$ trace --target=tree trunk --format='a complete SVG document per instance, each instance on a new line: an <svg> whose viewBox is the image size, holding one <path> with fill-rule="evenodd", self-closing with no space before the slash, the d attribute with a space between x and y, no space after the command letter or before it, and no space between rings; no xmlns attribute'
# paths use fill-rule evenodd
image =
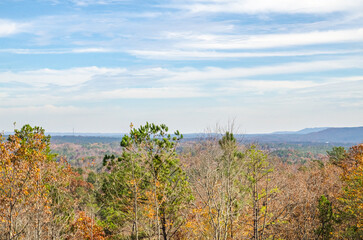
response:
<svg viewBox="0 0 363 240"><path fill-rule="evenodd" d="M165 212L163 208L161 208L160 211L162 215L161 220L163 237L164 240L167 240L167 238L166 223Z"/></svg>
<svg viewBox="0 0 363 240"><path fill-rule="evenodd" d="M253 188L253 206L254 224L254 234L253 238L254 240L258 240L259 239L258 234L258 197L257 180L257 174L254 175L255 181ZM256 168L255 170L254 168L255 172L256 174Z"/></svg>

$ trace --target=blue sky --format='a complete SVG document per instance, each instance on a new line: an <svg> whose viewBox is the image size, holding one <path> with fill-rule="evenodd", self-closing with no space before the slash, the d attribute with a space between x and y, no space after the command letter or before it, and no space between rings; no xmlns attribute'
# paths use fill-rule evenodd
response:
<svg viewBox="0 0 363 240"><path fill-rule="evenodd" d="M51 132L123 132L127 132L130 121L137 125L147 122L164 123L183 132L199 132L218 123L223 126L233 118L241 133L257 133L284 130L297 130L307 127L340 126L363 126L363 1L359 0L185 0L152 0L148 1L110 0L0 0L0 130L11 131L15 121L18 127L26 123L41 126Z"/></svg>

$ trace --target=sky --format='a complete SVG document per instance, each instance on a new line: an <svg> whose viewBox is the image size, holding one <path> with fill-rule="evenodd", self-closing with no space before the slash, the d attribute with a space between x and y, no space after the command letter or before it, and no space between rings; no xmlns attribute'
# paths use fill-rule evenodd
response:
<svg viewBox="0 0 363 240"><path fill-rule="evenodd" d="M297 130L309 127L340 127L363 126L363 1L357 0L170 0L0 0L0 131L10 131L25 124L41 126L48 132L97 132L112 133L127 132L131 122L136 126L149 122L168 125L172 130L179 129L182 133L201 132L216 125L224 126L233 120L241 133L261 133L277 131Z"/></svg>

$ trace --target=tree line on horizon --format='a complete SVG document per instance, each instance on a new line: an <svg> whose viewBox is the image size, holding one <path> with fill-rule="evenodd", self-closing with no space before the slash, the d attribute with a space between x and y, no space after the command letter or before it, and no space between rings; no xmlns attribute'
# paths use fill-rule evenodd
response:
<svg viewBox="0 0 363 240"><path fill-rule="evenodd" d="M177 131L171 135L167 126L147 123L139 128L130 125L130 133L125 135L120 143L122 151L119 155L104 155L102 169L98 171L86 167L76 169L64 159L57 157L50 149L50 136L45 136L43 128L26 125L6 139L0 136L0 240L80 239L95 240L109 239L130 240L206 239L221 240L244 239L363 239L363 143L346 150L342 147L333 147L324 160L311 160L292 164L276 156L272 156L255 145L241 145L231 132L227 131L220 137L216 136L186 145L181 152L177 147L183 136Z"/></svg>

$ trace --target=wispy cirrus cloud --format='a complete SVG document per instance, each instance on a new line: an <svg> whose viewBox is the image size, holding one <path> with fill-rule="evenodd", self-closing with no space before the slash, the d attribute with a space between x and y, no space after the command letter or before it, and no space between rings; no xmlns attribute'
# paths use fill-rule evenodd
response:
<svg viewBox="0 0 363 240"><path fill-rule="evenodd" d="M182 1L176 0L174 2L176 7L189 10L193 12L203 12L216 13L220 12L227 13L248 13L248 14L265 13L327 13L347 11L361 11L363 8L363 4L361 1L353 0L319 0L321 1L309 0L302 1L296 0L276 0L272 1L268 0L192 0Z"/></svg>
<svg viewBox="0 0 363 240"><path fill-rule="evenodd" d="M54 4L58 4L71 3L76 5L77 6L83 7L91 5L104 5L121 3L129 0L46 0L44 1L48 1Z"/></svg>
<svg viewBox="0 0 363 240"><path fill-rule="evenodd" d="M273 33L255 34L248 32L242 34L232 28L228 30L229 23L201 23L199 27L194 28L189 31L178 22L175 23L181 31L172 31L169 25L160 25L158 18L143 26L132 23L127 19L108 14L95 16L93 21L89 21L87 16L48 16L32 21L26 32L34 37L29 38L30 43L40 46L48 46L52 47L42 49L36 48L0 49L0 52L5 52L19 54L54 54L83 53L129 53L134 56L151 59L209 59L224 58L302 56L325 54L344 54L342 49L299 51L298 47L321 45L338 44L361 43L363 39L363 28L346 28L334 30L321 30L307 31L303 29L291 31L284 30L280 33ZM276 52L254 53L250 51L263 49L270 50L274 48L289 48L288 50ZM249 50L249 52L233 52L229 50ZM151 27L159 24L159 30ZM64 48L64 42L69 42L65 45L69 48ZM356 51L351 48L349 51ZM201 31L197 29L206 29Z"/></svg>
<svg viewBox="0 0 363 240"><path fill-rule="evenodd" d="M97 5L99 5L114 4L119 3L127 1L128 0L69 0L73 3L79 6Z"/></svg>
<svg viewBox="0 0 363 240"><path fill-rule="evenodd" d="M191 17L187 14L176 17L171 13L150 14L155 10L150 10L149 14L132 13L124 14L124 12L115 13L79 14L72 13L63 15L46 15L33 19L22 31L27 33L28 37L25 41L28 46L47 47L48 49L31 48L3 49L0 52L5 52L19 54L53 54L82 53L130 53L134 56L146 59L202 59L213 59L251 57L280 57L316 55L313 51L306 51L305 55L291 48L319 45L359 43L363 42L363 29L344 26L340 29L329 30L329 26L322 29L318 25L310 24L307 30L303 25L298 27L284 26L277 31L267 30L263 27L258 25L248 26L247 30L243 30L235 21L216 21L207 17ZM256 53L233 52L229 50L244 50L265 49L270 50L270 48L289 48L290 53L283 52L273 53ZM337 49L321 50L321 54L329 54ZM154 16L146 22L142 15L150 15ZM254 33L256 29L265 30L258 34ZM24 23L17 23L19 27ZM9 30L13 34L17 31ZM199 50L211 50L208 52Z"/></svg>
<svg viewBox="0 0 363 240"><path fill-rule="evenodd" d="M284 57L303 56L326 55L335 55L346 54L359 53L363 52L363 50L339 50L323 51L319 50L311 51L280 51L258 52L242 52L210 51L205 50L203 51L193 50L195 51L187 50L176 50L172 49L168 50L160 49L162 50L131 50L127 52L133 55L141 58L152 59L175 60L201 60L205 59L210 60L217 59L240 58L267 57Z"/></svg>
<svg viewBox="0 0 363 240"><path fill-rule="evenodd" d="M26 55L37 54L68 54L89 53L105 53L116 52L120 51L116 49L103 48L96 47L92 48L83 48L63 49L33 49L13 49L0 49L0 53L5 53L22 54Z"/></svg>
<svg viewBox="0 0 363 240"><path fill-rule="evenodd" d="M164 86L166 87L160 87L138 88L125 88L108 91L103 91L99 93L86 94L80 97L80 99L84 99L95 98L104 100L115 99L167 99L188 98L192 98L211 97L212 95L204 90L193 87L183 86L185 87L170 87Z"/></svg>
<svg viewBox="0 0 363 240"><path fill-rule="evenodd" d="M101 48L95 47L93 48L85 48L63 49L0 49L0 53L8 53L24 55L48 55L94 53L127 53L140 58L151 59L174 60L206 60L236 58L272 57L284 57L303 56L326 55L341 55L361 53L363 52L363 50L358 49L348 50L327 50L293 51L295 50L287 51L279 51L257 52L250 51L246 52L207 51L207 50L202 51L194 50L180 50L172 49L164 50L166 49L154 50L124 50L108 48Z"/></svg>
<svg viewBox="0 0 363 240"><path fill-rule="evenodd" d="M158 87L163 87L182 83L187 85L192 84L204 84L213 81L220 81L240 79L256 76L289 74L313 72L321 72L333 70L358 68L361 69L363 65L363 60L357 56L350 58L341 58L334 60L315 61L303 62L293 62L289 63L265 65L254 67L223 68L217 67L208 67L200 69L194 68L148 68L138 69L114 68L86 67L73 68L60 70L50 69L42 69L27 71L8 71L0 73L0 83L19 83L36 87L46 87L50 85L65 87L75 86L87 84L94 84L98 81L102 82L108 79L109 83L123 81L124 87L133 86L137 82L139 88L143 86Z"/></svg>
<svg viewBox="0 0 363 240"><path fill-rule="evenodd" d="M177 73L169 77L162 78L160 81L169 82L183 82L206 81L210 81L232 79L242 79L247 77L269 75L278 75L300 73L305 73L322 72L332 70L346 69L357 68L362 69L363 60L358 57L353 58L343 58L335 60L300 62L294 62L253 67L245 68L231 68L209 67L202 69L180 69Z"/></svg>
<svg viewBox="0 0 363 240"><path fill-rule="evenodd" d="M101 75L105 78L125 72L125 69L119 68L110 68L88 67L84 67L82 68L73 68L64 70L46 69L42 69L36 70L15 72L9 71L0 73L0 83L19 83L23 84L27 86L40 87L47 87L51 85L56 86L66 87L75 86L79 85L91 80L93 78Z"/></svg>
<svg viewBox="0 0 363 240"><path fill-rule="evenodd" d="M81 102L94 101L107 101L113 99L153 99L198 98L228 96L244 92L253 93L273 92L277 93L297 89L304 89L322 85L361 81L360 76L352 76L348 78L329 78L319 77L315 80L278 80L279 76L306 73L319 73L327 71L334 71L348 69L362 69L363 59L357 58L344 58L333 60L276 64L245 68L227 68L209 67L201 69L191 68L148 68L136 69L88 67L59 70L49 69L42 69L30 71L10 72L0 72L0 82L8 86L5 91L14 96L3 100L2 104L14 105L29 104L32 100L35 105L44 102L45 97L49 103L66 104L73 101ZM275 80L252 80L249 78L260 76L272 76L276 75ZM49 96L49 89L53 90Z"/></svg>
<svg viewBox="0 0 363 240"><path fill-rule="evenodd" d="M214 95L219 97L230 96L247 95L250 102L252 99L256 99L264 95L270 95L270 97L276 96L280 96L284 95L298 92L300 90L304 90L325 85L325 83L311 81L311 80L255 80L251 80L247 79L245 80L232 80L222 86L218 87L214 90ZM297 95L301 97L301 93Z"/></svg>
<svg viewBox="0 0 363 240"><path fill-rule="evenodd" d="M363 42L363 28L358 29L346 29L342 30L320 31L296 33L278 34L245 35L204 35L189 33L167 33L166 36L173 39L184 39L178 42L177 46L187 48L210 49L257 49L264 48L285 47L323 44L357 42Z"/></svg>

